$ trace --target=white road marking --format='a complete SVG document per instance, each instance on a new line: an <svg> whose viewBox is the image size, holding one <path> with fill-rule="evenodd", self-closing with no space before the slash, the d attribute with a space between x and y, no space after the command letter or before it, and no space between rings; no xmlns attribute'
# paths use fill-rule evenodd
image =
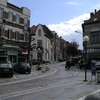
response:
<svg viewBox="0 0 100 100"><path fill-rule="evenodd" d="M38 75L34 72L30 72L33 73L34 75Z"/></svg>
<svg viewBox="0 0 100 100"><path fill-rule="evenodd" d="M17 79L17 77L15 76L12 77L15 79Z"/></svg>
<svg viewBox="0 0 100 100"><path fill-rule="evenodd" d="M0 100L9 98L18 96L32 93L44 90L53 88L66 85L67 83L67 85L70 84L70 81L69 83L67 82L65 83L61 84L63 83L57 84L53 84L43 87L39 87L34 89L30 89L22 91L15 92L8 94L2 95L0 96ZM75 81L71 82L71 83L75 83ZM79 82L78 81L78 83L79 83Z"/></svg>
<svg viewBox="0 0 100 100"><path fill-rule="evenodd" d="M0 84L0 86L12 84L22 82L28 81L34 79L45 77L49 75L55 74L54 73L58 70L54 68L55 71L51 73L37 77L32 78L23 80L17 81L6 83Z"/></svg>

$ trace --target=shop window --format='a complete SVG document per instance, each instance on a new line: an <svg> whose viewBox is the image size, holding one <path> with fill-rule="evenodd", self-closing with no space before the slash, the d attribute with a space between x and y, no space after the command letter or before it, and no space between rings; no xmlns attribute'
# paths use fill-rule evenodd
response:
<svg viewBox="0 0 100 100"><path fill-rule="evenodd" d="M13 55L13 63L16 63L17 61L17 56L15 55Z"/></svg>
<svg viewBox="0 0 100 100"><path fill-rule="evenodd" d="M17 61L17 56L15 55L9 55L9 61L12 63L16 63Z"/></svg>

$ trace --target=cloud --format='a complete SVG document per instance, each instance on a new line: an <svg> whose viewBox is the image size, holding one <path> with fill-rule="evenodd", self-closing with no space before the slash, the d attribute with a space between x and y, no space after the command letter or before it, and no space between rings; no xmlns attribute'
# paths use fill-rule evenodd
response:
<svg viewBox="0 0 100 100"><path fill-rule="evenodd" d="M79 34L74 32L76 31L80 31L81 33L82 29L81 24L85 21L83 20L88 20L89 18L89 14L84 14L82 15L81 15L72 19L71 19L67 21L62 22L57 24L52 24L48 25L48 28L53 31L57 32L58 36L63 36L75 34Z"/></svg>
<svg viewBox="0 0 100 100"><path fill-rule="evenodd" d="M66 4L73 5L79 5L77 3L73 2L66 2Z"/></svg>

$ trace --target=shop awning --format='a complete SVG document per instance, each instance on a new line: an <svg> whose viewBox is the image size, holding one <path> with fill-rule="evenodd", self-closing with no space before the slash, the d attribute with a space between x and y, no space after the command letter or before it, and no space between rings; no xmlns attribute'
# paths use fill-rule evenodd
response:
<svg viewBox="0 0 100 100"><path fill-rule="evenodd" d="M4 44L3 47L12 48L19 49L19 46L9 45Z"/></svg>
<svg viewBox="0 0 100 100"><path fill-rule="evenodd" d="M27 55L28 54L28 50L21 48L19 49L21 53Z"/></svg>

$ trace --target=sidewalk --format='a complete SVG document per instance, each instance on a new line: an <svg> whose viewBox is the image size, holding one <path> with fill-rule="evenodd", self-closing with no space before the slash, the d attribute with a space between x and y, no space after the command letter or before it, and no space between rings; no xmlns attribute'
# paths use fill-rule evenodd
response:
<svg viewBox="0 0 100 100"><path fill-rule="evenodd" d="M78 99L79 100L100 100L100 89L98 88L99 89L91 93L89 93L86 95ZM90 81L92 80L88 81L84 84L88 85L92 85L92 84L96 85L100 85L100 81L99 83L96 79L96 81L94 80Z"/></svg>
<svg viewBox="0 0 100 100"><path fill-rule="evenodd" d="M52 64L43 64L39 66L41 68L39 69L38 70L38 65L32 65L32 72L36 74L36 76L47 75L52 74L57 71L56 70L56 69L52 67L51 68Z"/></svg>

